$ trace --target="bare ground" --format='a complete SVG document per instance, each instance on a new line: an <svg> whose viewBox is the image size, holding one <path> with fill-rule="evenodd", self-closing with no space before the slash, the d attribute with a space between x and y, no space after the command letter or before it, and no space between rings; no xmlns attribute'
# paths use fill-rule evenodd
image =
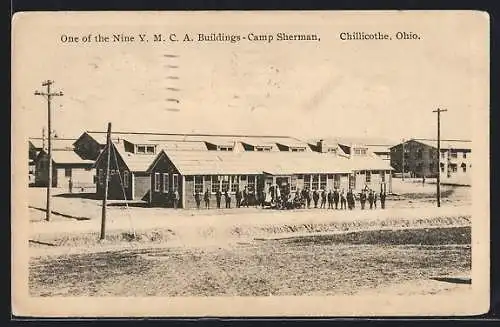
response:
<svg viewBox="0 0 500 327"><path fill-rule="evenodd" d="M340 295L382 291L411 292L437 292L471 286L466 283L446 282L453 276L469 277L470 265L470 227L454 228L413 229L401 231L377 231L256 241L225 246L217 245L198 247L168 247L162 248L123 250L32 258L30 266L30 290L33 296L257 296L280 295ZM420 290L408 286L419 285ZM407 285L405 290L397 285ZM439 286L428 287L434 283Z"/></svg>

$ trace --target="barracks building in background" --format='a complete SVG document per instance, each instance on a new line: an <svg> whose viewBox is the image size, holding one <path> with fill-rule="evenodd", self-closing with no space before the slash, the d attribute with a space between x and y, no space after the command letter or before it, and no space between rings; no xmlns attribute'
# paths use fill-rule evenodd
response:
<svg viewBox="0 0 500 327"><path fill-rule="evenodd" d="M270 187L275 185L285 192L294 193L298 190L309 190L352 189L358 191L366 187L377 191L392 192L392 169L386 151L381 156L365 145L343 144L333 140L315 140L303 141L289 136L181 134L113 132L111 149L106 148L106 132L84 132L66 151L71 153L71 163L61 166L67 176L71 176L73 185L79 185L79 176L85 176L85 184L88 184L88 174L71 172L71 168L87 172L91 171L96 194L102 198L104 191L104 184L108 149L110 152L110 170L108 198L146 201L155 206L190 208L196 207L194 194L209 191L213 196L218 190L232 194L246 188L251 195L269 191ZM76 163L78 157L81 162L81 166Z"/></svg>

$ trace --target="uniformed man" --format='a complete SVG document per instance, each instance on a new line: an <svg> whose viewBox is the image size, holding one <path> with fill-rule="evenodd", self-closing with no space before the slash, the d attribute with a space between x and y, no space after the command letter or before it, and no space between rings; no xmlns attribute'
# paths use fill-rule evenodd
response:
<svg viewBox="0 0 500 327"><path fill-rule="evenodd" d="M72 193L73 187L73 183L72 178L70 178L68 183L69 189L69 193Z"/></svg>
<svg viewBox="0 0 500 327"><path fill-rule="evenodd" d="M342 188L340 195L341 210L342 209L344 209L345 211L347 202L346 196L343 189Z"/></svg>
<svg viewBox="0 0 500 327"><path fill-rule="evenodd" d="M328 209L333 209L333 193L331 189L330 189L328 193L327 200L328 198Z"/></svg>
<svg viewBox="0 0 500 327"><path fill-rule="evenodd" d="M238 189L240 188L237 188L236 193L236 207L239 208L241 204L242 195L240 190Z"/></svg>
<svg viewBox="0 0 500 327"><path fill-rule="evenodd" d="M201 199L201 195L199 191L197 190L196 189L194 196L197 208L198 209L200 209Z"/></svg>
<svg viewBox="0 0 500 327"><path fill-rule="evenodd" d="M209 209L210 205L209 207L210 199L210 192L208 188L207 188L204 194L205 208L208 209Z"/></svg>
<svg viewBox="0 0 500 327"><path fill-rule="evenodd" d="M364 190L363 189L360 195L360 201L361 209L363 210L365 209L365 205L367 198L366 191Z"/></svg>
<svg viewBox="0 0 500 327"><path fill-rule="evenodd" d="M378 197L376 192L374 191L373 190L374 202L374 208L377 209L377 203Z"/></svg>
<svg viewBox="0 0 500 327"><path fill-rule="evenodd" d="M174 190L176 191L173 194L174 199L173 200L174 204L174 208L177 209L178 207L179 202L180 198L178 190Z"/></svg>
<svg viewBox="0 0 500 327"><path fill-rule="evenodd" d="M353 194L351 189L348 190L350 191L348 191L346 196L347 206L349 210L352 210L353 208Z"/></svg>
<svg viewBox="0 0 500 327"><path fill-rule="evenodd" d="M333 193L333 198L335 206L335 209L338 210L338 205L340 197L340 195L337 188L336 187Z"/></svg>
<svg viewBox="0 0 500 327"><path fill-rule="evenodd" d="M320 208L325 208L326 204L327 193L325 189L323 189L321 193L321 203Z"/></svg>
<svg viewBox="0 0 500 327"><path fill-rule="evenodd" d="M314 208L317 208L318 203L319 199L319 193L317 189L316 188L313 192L313 198L314 204Z"/></svg>
<svg viewBox="0 0 500 327"><path fill-rule="evenodd" d="M217 189L216 194L216 198L217 208L220 209L222 194L220 189L221 188Z"/></svg>
<svg viewBox="0 0 500 327"><path fill-rule="evenodd" d="M306 195L306 198L307 208L310 208L311 202L311 192L309 190L305 190L306 192L305 191Z"/></svg>
<svg viewBox="0 0 500 327"><path fill-rule="evenodd" d="M225 199L225 207L227 208L231 208L231 196L226 188L224 193Z"/></svg>
<svg viewBox="0 0 500 327"><path fill-rule="evenodd" d="M371 209L373 209L373 205L374 199L373 190L370 190L368 196L368 200L370 208Z"/></svg>
<svg viewBox="0 0 500 327"><path fill-rule="evenodd" d="M245 207L249 207L249 193L247 187L248 186L245 186L243 192L243 202Z"/></svg>
<svg viewBox="0 0 500 327"><path fill-rule="evenodd" d="M385 192L381 192L380 195L381 208L384 209L385 209L385 208L386 193Z"/></svg>

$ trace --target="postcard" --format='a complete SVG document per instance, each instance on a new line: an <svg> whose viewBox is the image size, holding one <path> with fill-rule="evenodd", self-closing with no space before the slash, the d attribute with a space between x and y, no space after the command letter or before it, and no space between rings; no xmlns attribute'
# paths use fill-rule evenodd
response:
<svg viewBox="0 0 500 327"><path fill-rule="evenodd" d="M489 311L489 15L481 11L146 11L142 12L19 12L12 19L12 305L14 315L36 317L299 317L460 316L481 314Z"/></svg>

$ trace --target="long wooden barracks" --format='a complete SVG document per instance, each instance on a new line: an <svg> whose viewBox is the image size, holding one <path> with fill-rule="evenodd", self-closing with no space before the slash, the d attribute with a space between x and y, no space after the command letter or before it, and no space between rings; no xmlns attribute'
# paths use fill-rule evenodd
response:
<svg viewBox="0 0 500 327"><path fill-rule="evenodd" d="M155 206L190 208L196 207L195 193L209 191L213 198L218 190L227 191L231 194L246 187L249 193L268 192L270 187L274 185L289 190L292 194L301 189L317 190L328 189L360 190L366 187L376 190L392 191L391 165L387 161L370 152L353 151L348 155L339 150L339 144L328 144L322 140L313 145L295 138L286 136L264 136L189 134L113 133L111 148L99 150L105 144L106 132L87 132L74 144L76 148L95 149L95 153L99 153L95 161L96 177L96 191L99 196L103 195L106 164L108 150L110 151L110 173L108 199L144 200Z"/></svg>

